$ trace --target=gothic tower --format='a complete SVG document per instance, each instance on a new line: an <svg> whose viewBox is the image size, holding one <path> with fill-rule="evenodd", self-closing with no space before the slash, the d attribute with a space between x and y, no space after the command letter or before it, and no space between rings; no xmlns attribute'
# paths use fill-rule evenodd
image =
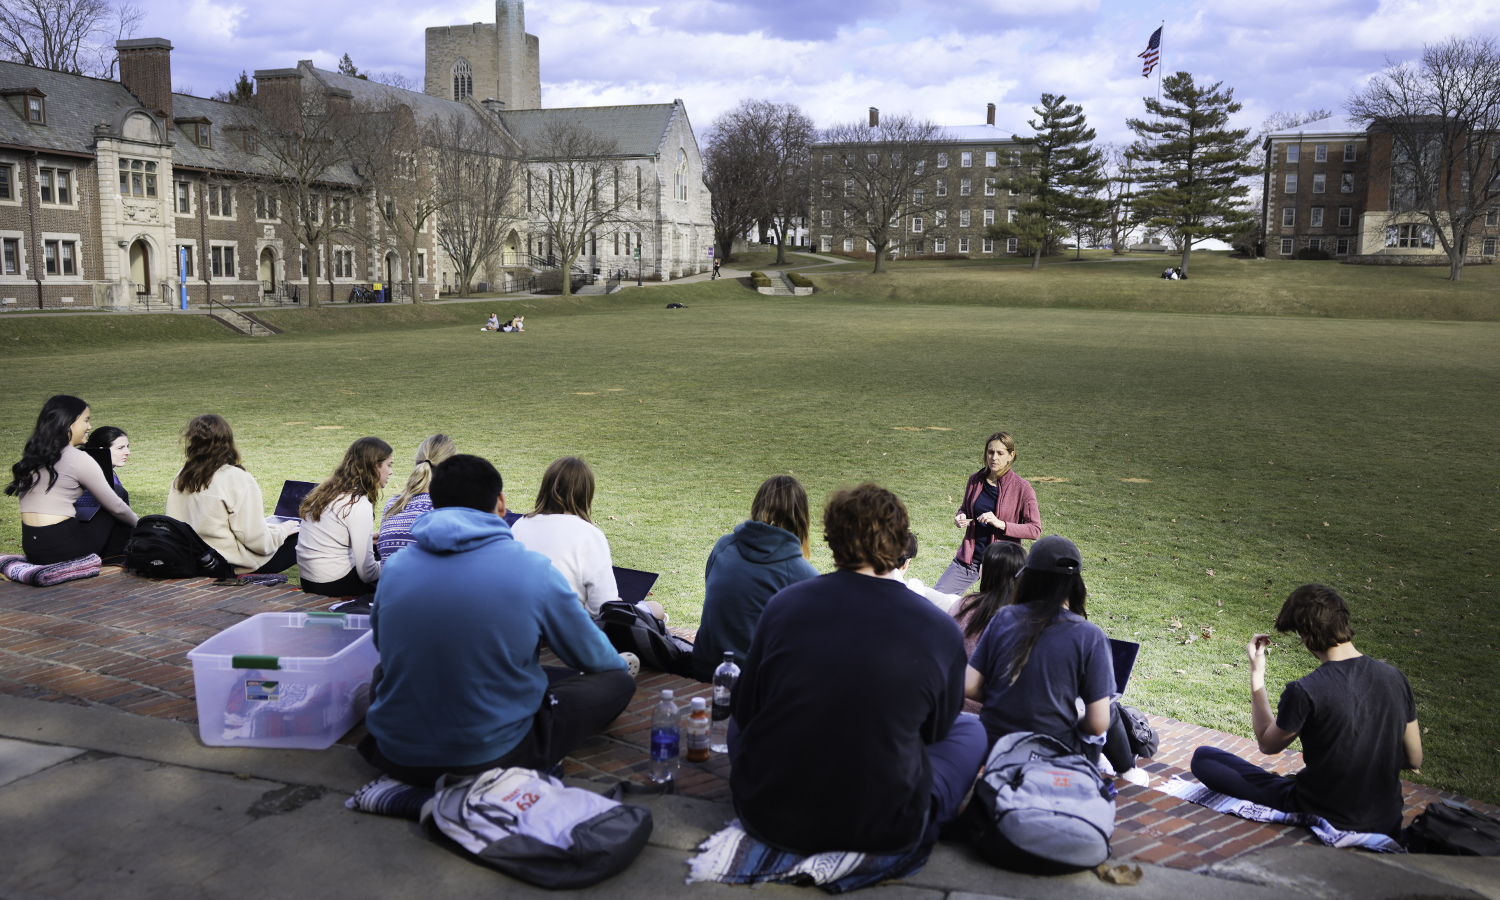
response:
<svg viewBox="0 0 1500 900"><path fill-rule="evenodd" d="M495 24L475 23L468 25L434 27L426 29L426 66L424 91L431 95L457 100L471 96L480 100L492 98L502 101L507 109L540 109L539 38L525 32L523 0L497 0Z"/></svg>

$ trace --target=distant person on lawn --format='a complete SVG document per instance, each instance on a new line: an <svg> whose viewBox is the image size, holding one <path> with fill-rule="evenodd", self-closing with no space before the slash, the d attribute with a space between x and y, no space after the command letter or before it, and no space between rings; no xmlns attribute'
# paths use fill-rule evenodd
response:
<svg viewBox="0 0 1500 900"><path fill-rule="evenodd" d="M787 586L770 600L761 617L735 692L729 740L733 804L746 831L766 844L803 855L827 851L896 853L935 841L939 827L954 818L985 757L986 737L977 717L961 715L965 667L962 636L951 618L893 576L910 538L909 512L893 492L869 483L835 492L826 503L822 525L838 571Z"/></svg>
<svg viewBox="0 0 1500 900"><path fill-rule="evenodd" d="M502 478L488 460L460 453L435 466L429 492L435 508L412 524L415 543L393 558L381 578L371 622L383 669L366 720L370 733L358 749L372 765L411 785L430 786L444 773L467 775L510 765L546 770L615 718L632 699L636 687L621 658L589 618L571 587L548 559L517 542L502 517L506 509ZM541 667L537 651L543 640L569 668Z"/></svg>
<svg viewBox="0 0 1500 900"><path fill-rule="evenodd" d="M1273 717L1264 682L1269 635L1256 634L1245 649L1250 662L1252 722L1260 752L1273 756L1301 737L1305 767L1292 779L1269 772L1231 753L1210 746L1197 747L1190 767L1195 777L1212 790L1278 810L1315 814L1342 830L1400 836L1403 805L1400 770L1421 768L1423 751L1412 690L1405 676L1392 665L1365 656L1354 647L1348 607L1337 591L1318 583L1301 586L1289 595L1274 623L1278 633L1295 633L1304 647L1321 662L1311 673L1286 685Z"/></svg>

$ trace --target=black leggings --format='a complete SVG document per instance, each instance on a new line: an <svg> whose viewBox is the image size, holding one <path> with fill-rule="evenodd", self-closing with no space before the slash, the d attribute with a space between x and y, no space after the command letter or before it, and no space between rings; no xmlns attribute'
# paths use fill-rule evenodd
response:
<svg viewBox="0 0 1500 900"><path fill-rule="evenodd" d="M349 573L334 582L317 582L302 578L301 585L304 592L333 597L360 596L376 592L376 585L364 582L360 577L357 570L352 569Z"/></svg>
<svg viewBox="0 0 1500 900"><path fill-rule="evenodd" d="M32 526L22 523L23 551L28 563L45 565L77 559L98 553L105 565L116 564L121 561L132 527L101 509L88 521L73 517L49 526Z"/></svg>
<svg viewBox="0 0 1500 900"><path fill-rule="evenodd" d="M282 544L269 560L259 568L255 570L254 574L276 574L281 573L296 564L296 551L299 534L292 534L285 539Z"/></svg>

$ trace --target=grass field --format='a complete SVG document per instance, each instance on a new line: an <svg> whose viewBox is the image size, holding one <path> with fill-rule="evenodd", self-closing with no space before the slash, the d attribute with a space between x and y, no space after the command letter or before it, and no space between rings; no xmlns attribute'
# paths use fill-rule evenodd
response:
<svg viewBox="0 0 1500 900"><path fill-rule="evenodd" d="M679 624L695 624L702 602L702 565L714 541L744 518L759 481L776 471L796 474L818 505L832 488L874 478L906 499L924 545L913 571L932 584L959 540L950 518L987 433L1004 427L1019 440L1018 471L1038 489L1045 531L1072 536L1084 550L1092 617L1111 634L1144 642L1130 699L1152 711L1244 734L1250 731L1243 642L1267 626L1289 589L1311 580L1334 584L1353 604L1360 648L1400 665L1415 686L1429 757L1421 779L1471 796L1500 801L1498 570L1500 324L1341 318L1309 301L1295 318L1033 307L1105 298L1129 277L1176 298L1253 295L1214 267L1243 265L1244 278L1269 278L1285 266L1218 259L1202 266L1203 278L1169 286L1113 262L990 274L993 301L963 272L893 273L884 279L815 276L827 291L808 298L764 298L729 280L626 292L609 298L527 299L525 335L481 333L483 306L463 305L266 312L287 333L270 339L241 339L193 316L0 319L6 388L0 407L0 444L14 460L43 399L54 392L76 393L92 403L94 424L127 427L136 455L122 474L138 511L158 512L181 456L177 436L191 415L214 410L231 420L248 467L271 496L284 478L323 478L355 437L377 433L398 448L397 483L420 439L439 430L500 466L513 506L528 509L541 471L556 455L584 455L600 479L595 512L620 564L663 573L656 592ZM1495 319L1494 267L1474 268L1457 287L1415 271L1378 271L1398 285L1368 302L1431 313L1450 302L1480 319ZM1315 662L1289 638L1278 638L1269 671L1273 694ZM14 499L0 500L0 548L17 546L20 524ZM1368 294L1367 288L1317 284L1308 293ZM816 539L814 564L827 571L832 560ZM1359 282L1369 270L1328 267ZM1296 297L1304 280L1277 288Z"/></svg>

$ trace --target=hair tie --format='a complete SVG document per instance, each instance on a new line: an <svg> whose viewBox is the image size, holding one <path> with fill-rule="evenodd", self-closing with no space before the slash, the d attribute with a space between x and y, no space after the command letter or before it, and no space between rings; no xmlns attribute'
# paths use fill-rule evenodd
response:
<svg viewBox="0 0 1500 900"><path fill-rule="evenodd" d="M430 466L432 465L431 461L427 459L423 459L419 461L418 460L418 464L426 464Z"/></svg>

